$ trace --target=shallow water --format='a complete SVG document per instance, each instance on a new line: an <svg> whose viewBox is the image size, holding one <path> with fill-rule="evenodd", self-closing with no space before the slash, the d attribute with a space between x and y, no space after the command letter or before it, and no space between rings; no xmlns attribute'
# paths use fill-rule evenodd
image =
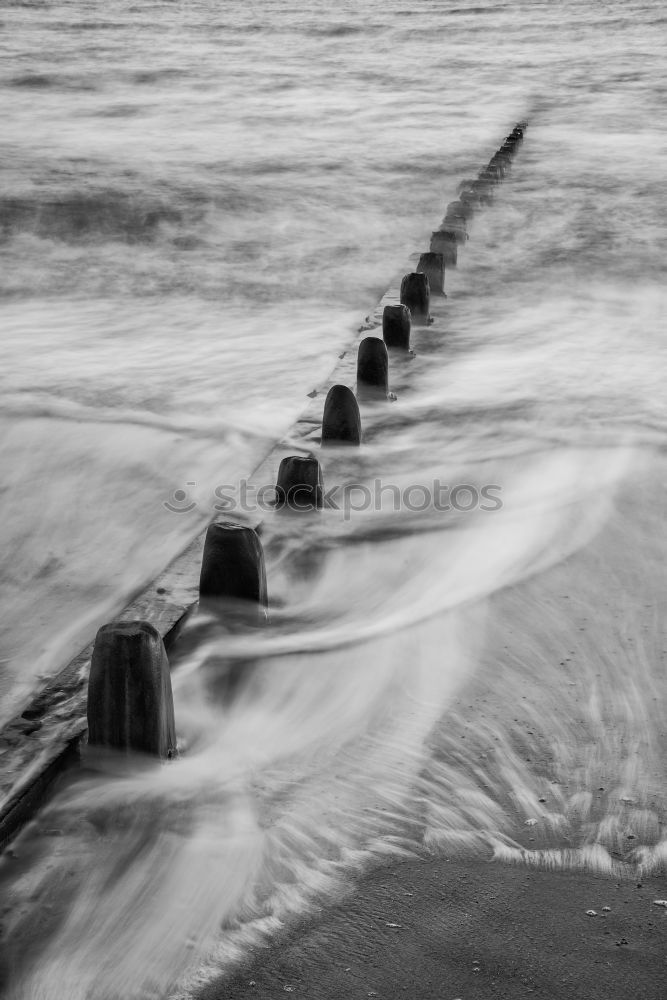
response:
<svg viewBox="0 0 667 1000"><path fill-rule="evenodd" d="M447 339L415 333L416 359L391 368L398 402L366 413L367 443L359 455L328 458L325 481L408 486L497 484L504 507L496 512L378 510L329 512L306 529L289 519L267 519L267 550L273 625L262 639L195 634L174 670L177 719L190 752L178 765L153 773L74 785L41 861L15 891L10 995L93 997L165 995L185 980L238 954L374 853L426 843L451 849L455 839L521 861L522 844L504 797L534 795L539 778L517 766L510 733L493 729L506 754L493 794L482 802L474 788L477 761L463 755L429 771L423 743L444 711L457 724L456 696L484 664L485 598L574 552L603 525L638 454L662 451L666 430L663 260L666 248L664 15L659 4L505 4L296 3L77 3L7 3L2 10L0 361L3 486L0 661L3 718L10 717L41 678L68 660L215 513L216 489L245 477L297 415L412 252L424 249L462 178L474 175L519 118L530 122L526 140L493 205L475 218L457 270L447 273ZM217 708L206 685L221 650L259 662L257 677L231 707ZM652 680L623 701L630 736L654 725ZM594 769L562 752L552 773L577 772L575 795L593 795ZM645 849L659 844L664 788L660 781L646 823ZM55 907L36 958L32 896ZM432 819L415 834L411 808L416 786L433 805ZM118 823L79 822L125 805ZM574 836L573 852L598 840L582 826ZM553 614L546 632L568 630L568 614ZM166 509L180 489L187 495L179 514ZM596 734L592 713L582 731Z"/></svg>

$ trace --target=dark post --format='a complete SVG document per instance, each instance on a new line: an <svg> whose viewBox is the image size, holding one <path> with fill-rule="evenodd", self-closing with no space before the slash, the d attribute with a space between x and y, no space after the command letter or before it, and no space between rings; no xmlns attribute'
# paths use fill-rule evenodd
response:
<svg viewBox="0 0 667 1000"><path fill-rule="evenodd" d="M445 220L460 221L465 225L468 219L472 217L473 211L471 207L459 200L455 200L447 205Z"/></svg>
<svg viewBox="0 0 667 1000"><path fill-rule="evenodd" d="M469 178L461 181L457 186L457 193L461 192L468 189L474 189L476 182L474 178Z"/></svg>
<svg viewBox="0 0 667 1000"><path fill-rule="evenodd" d="M445 296L445 269L444 254L435 252L422 253L416 270L420 273L424 273L428 277L429 287L430 291L435 295L440 296Z"/></svg>
<svg viewBox="0 0 667 1000"><path fill-rule="evenodd" d="M323 412L321 441L323 446L329 444L337 444L360 445L362 436L361 420L358 404L353 392L346 386L338 384L331 387L327 395Z"/></svg>
<svg viewBox="0 0 667 1000"><path fill-rule="evenodd" d="M497 176L499 181L503 179L507 170L507 165L504 159L498 157L496 153L489 162L489 168L496 171Z"/></svg>
<svg viewBox="0 0 667 1000"><path fill-rule="evenodd" d="M382 324L384 342L387 348L394 348L408 351L410 347L411 322L409 309L404 305L388 305L384 307Z"/></svg>
<svg viewBox="0 0 667 1000"><path fill-rule="evenodd" d="M204 546L200 578L200 602L205 602L210 608L223 609L235 605L237 610L251 611L251 621L256 617L260 621L266 620L266 608L268 603L264 555L258 535L251 527L229 522L213 522L208 526Z"/></svg>
<svg viewBox="0 0 667 1000"><path fill-rule="evenodd" d="M493 183L488 179L479 178L473 183L473 188L480 204L490 205L493 199L491 187Z"/></svg>
<svg viewBox="0 0 667 1000"><path fill-rule="evenodd" d="M475 186L471 186L462 189L459 193L459 200L464 206L468 214L468 219L472 216L479 203L479 200Z"/></svg>
<svg viewBox="0 0 667 1000"><path fill-rule="evenodd" d="M416 272L412 272L403 277L400 290L400 303L406 305L410 311L412 320L416 323L428 324L429 320L430 292L427 274Z"/></svg>
<svg viewBox="0 0 667 1000"><path fill-rule="evenodd" d="M322 509L323 495L323 479L320 464L314 456L290 456L282 459L278 473L276 488L276 505L278 509L287 508L298 511L317 510Z"/></svg>
<svg viewBox="0 0 667 1000"><path fill-rule="evenodd" d="M386 398L389 390L388 381L388 354L384 341L374 337L366 337L361 342L358 349L357 372L357 394L359 398Z"/></svg>
<svg viewBox="0 0 667 1000"><path fill-rule="evenodd" d="M443 228L432 233L430 244L430 251L443 254L445 267L455 267L457 263L457 244L459 241L457 229L451 228ZM465 234L461 233L462 238L465 239Z"/></svg>
<svg viewBox="0 0 667 1000"><path fill-rule="evenodd" d="M141 621L106 623L97 633L92 656L87 698L88 744L106 746L121 750L147 753L162 758L176 756L176 739L172 691L168 659L161 636L154 625Z"/></svg>
<svg viewBox="0 0 667 1000"><path fill-rule="evenodd" d="M497 184L501 179L501 172L499 167L494 164L489 164L480 171L479 175L479 179L490 184Z"/></svg>

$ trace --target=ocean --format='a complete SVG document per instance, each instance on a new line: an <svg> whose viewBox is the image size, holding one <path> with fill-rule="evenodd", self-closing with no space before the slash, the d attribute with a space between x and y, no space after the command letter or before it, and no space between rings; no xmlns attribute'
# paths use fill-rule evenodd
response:
<svg viewBox="0 0 667 1000"><path fill-rule="evenodd" d="M437 482L498 487L502 511L364 510L331 521L329 554L317 584L302 576L297 558L310 538L292 524L268 569L270 598L278 610L276 632L250 651L265 658L266 684L230 709L212 704L197 674L212 646L198 646L174 679L176 706L195 751L160 775L118 776L71 791L70 816L131 802L118 829L103 835L108 861L100 864L91 824L58 842L62 927L49 929L38 960L10 988L11 997L146 997L187 992L380 852L402 851L412 835L403 798L423 766L424 741L475 667L484 615L470 607L576 551L600 529L636 457L664 453L667 425L664 393L667 229L665 11L660 3L512 3L417 0L182 2L5 0L0 9L0 310L1 546L0 716L5 721L215 516L220 487L237 485L289 429L411 255L425 250L462 178L474 177L518 120L528 121L525 141L492 204L474 218L456 270L446 272L448 329L445 341L415 332L415 358L391 370L397 401L372 412L368 441L350 472L356 483L424 487ZM489 815L481 805L460 836L473 844ZM12 924L19 939L32 911L27 901ZM179 920L158 920L174 898ZM42 892L53 893L53 875L43 873Z"/></svg>

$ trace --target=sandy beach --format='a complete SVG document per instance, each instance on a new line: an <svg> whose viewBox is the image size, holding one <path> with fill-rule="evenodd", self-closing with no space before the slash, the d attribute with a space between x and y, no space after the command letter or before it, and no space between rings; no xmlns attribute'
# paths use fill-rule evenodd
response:
<svg viewBox="0 0 667 1000"><path fill-rule="evenodd" d="M551 512L560 531L541 530L519 581L425 621L407 635L456 636L444 626L450 613L468 636L470 667L445 703L433 704L434 725L401 774L401 737L375 747L381 758L391 755L381 796L365 778L346 818L332 804L360 779L353 756L364 741L357 739L302 797L312 829L324 832L330 816L357 824L361 852L352 863L343 851L326 867L327 842L313 840L324 889L296 853L307 836L279 803L291 794L289 762L269 810L261 817L262 841L251 823L217 847L217 836L193 849L194 869L179 857L182 814L174 811L175 827L161 830L146 812L154 844L153 896L162 891L169 920L150 929L156 946L167 948L169 926L183 949L183 930L169 913L172 897L198 905L207 886L216 941L197 1000L272 998L287 993L319 1000L344 996L452 1000L522 996L662 1000L667 969L667 845L665 818L667 647L663 611L667 589L667 544L664 526L665 461L655 449L629 451L614 475L600 481L599 507L591 503L591 482L582 503L568 491ZM122 862L115 860L111 833L70 816L68 834L53 841L62 873L86 885L132 858L142 880L113 883L124 906L129 888L144 898L142 808L135 806L139 826L119 840ZM42 860L43 886L30 895L10 965L29 967L46 941L56 971L62 949L56 932L66 911L48 848ZM80 920L99 919L99 932L92 940L106 957L109 927L118 928L107 888L99 898L93 884L83 896ZM494 544L504 548L527 508L521 506L486 537L492 565ZM15 879L32 863L29 844L8 857L4 872ZM356 691L369 661L347 655L334 661L338 672L349 659ZM202 850L228 865L227 880L214 881ZM39 816L33 832L47 845L55 820ZM427 709L398 697L395 718ZM78 923L68 917L65 941L84 942ZM97 984L97 971L83 945L81 970ZM67 977L86 983L65 949ZM222 817L241 819L231 799L223 801ZM132 961L145 970L147 953L139 949ZM255 843L257 854L245 869L246 848ZM308 682L308 660L298 678L299 688ZM361 822L372 804L372 817L364 836ZM143 804L146 792L138 782L135 793ZM229 903L220 933L220 907ZM591 450L591 463L600 461L600 449Z"/></svg>
<svg viewBox="0 0 667 1000"><path fill-rule="evenodd" d="M4 1000L213 1000L251 996L469 998L532 996L662 1000L667 994L667 634L665 252L664 12L659 3L462 4L217 2L134 4L42 1L4 5L2 193L0 197L0 451L3 469L0 550L0 994ZM168 647L178 755L166 762L88 745L87 687L95 633L117 619L155 624ZM226 519L259 528L268 588L268 622L249 628L234 601L207 610L198 592L208 523ZM311 454L321 461L324 490L339 500L307 513L257 503L279 480L281 461ZM414 298L409 343L380 361L384 305L399 306L400 287L421 261L434 278L430 306ZM361 447L336 447L321 428L332 379L360 398ZM382 376L370 394L356 363L373 350ZM447 272L421 254L445 251Z"/></svg>
<svg viewBox="0 0 667 1000"><path fill-rule="evenodd" d="M259 950L233 977L205 989L200 1000L268 1000L288 993L311 1000L377 997L383 1000L406 997L422 1000L481 1000L488 997L598 998L602 1000L629 997L662 1000L667 972L667 913L651 901L665 894L665 877L652 877L640 883L580 873L533 871L470 859L450 861L425 857L380 868L363 879L338 904L294 925L266 951ZM586 914L595 908L597 917Z"/></svg>

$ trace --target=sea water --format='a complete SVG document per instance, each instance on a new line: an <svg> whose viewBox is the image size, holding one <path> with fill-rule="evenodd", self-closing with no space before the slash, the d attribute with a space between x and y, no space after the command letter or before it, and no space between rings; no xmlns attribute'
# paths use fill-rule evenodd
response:
<svg viewBox="0 0 667 1000"><path fill-rule="evenodd" d="M61 833L13 889L8 990L13 997L127 997L189 989L381 852L462 843L516 859L523 849L499 794L479 797L472 757L426 764L426 739L479 667L489 596L574 553L602 527L636 457L664 450L665 291L665 15L660 4L377 2L52 2L38 0L2 5L0 204L0 447L2 458L0 690L4 720L212 518L221 485L236 487L294 420L413 252L425 249L461 179L474 176L518 119L529 121L525 142L492 205L475 217L457 271L447 271L447 339L415 331L415 359L391 367L397 402L370 411L362 454L325 463L325 476L392 487L495 486L500 506L446 511L371 503L367 510L327 512L317 525L274 524L267 556L274 625L262 637L196 636L174 670L177 721L188 752L175 766L108 775L74 784L48 827ZM232 651L255 662L255 678L230 706L211 699L210 676L219 657ZM503 778L517 801L534 785L497 726L494 737L506 750ZM654 676L619 699L630 727L646 726ZM648 852L660 844L658 807L634 818ZM574 847L588 850L588 865L605 868L596 837L582 827ZM425 803L426 832L415 819L415 788ZM576 787L579 806L590 790L591 770ZM547 624L555 636L569 627L565 614Z"/></svg>

